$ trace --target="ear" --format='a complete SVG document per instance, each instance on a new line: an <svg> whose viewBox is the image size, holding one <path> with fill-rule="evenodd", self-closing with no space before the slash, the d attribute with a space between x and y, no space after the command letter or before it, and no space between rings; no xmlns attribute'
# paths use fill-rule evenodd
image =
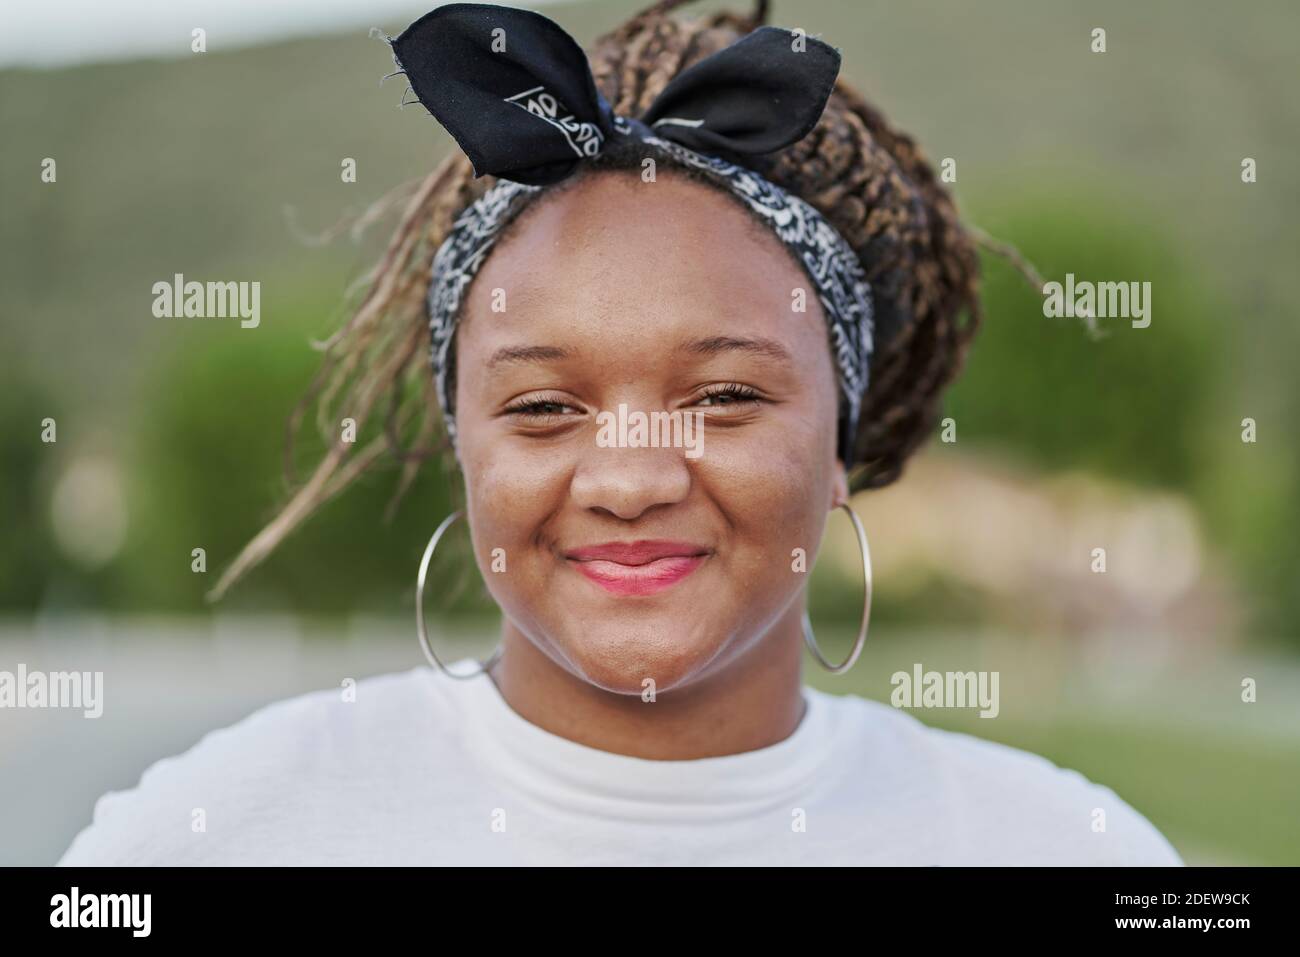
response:
<svg viewBox="0 0 1300 957"><path fill-rule="evenodd" d="M833 468L831 498L831 508L837 508L849 502L849 491L847 475L847 471L842 460L836 458Z"/></svg>

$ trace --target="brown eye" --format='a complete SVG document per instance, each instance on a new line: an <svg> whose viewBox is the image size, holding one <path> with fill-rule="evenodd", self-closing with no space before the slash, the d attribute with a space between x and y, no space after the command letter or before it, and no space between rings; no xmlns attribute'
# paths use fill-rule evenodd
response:
<svg viewBox="0 0 1300 957"><path fill-rule="evenodd" d="M538 415L553 415L562 414L567 407L561 403L549 402L533 402L520 407L512 407L509 411L517 414Z"/></svg>
<svg viewBox="0 0 1300 957"><path fill-rule="evenodd" d="M508 405L504 410L505 414L528 420L550 419L581 411L558 396L526 396Z"/></svg>
<svg viewBox="0 0 1300 957"><path fill-rule="evenodd" d="M759 397L758 393L749 387L733 383L707 388L696 404L713 407L731 407L750 404L757 401Z"/></svg>

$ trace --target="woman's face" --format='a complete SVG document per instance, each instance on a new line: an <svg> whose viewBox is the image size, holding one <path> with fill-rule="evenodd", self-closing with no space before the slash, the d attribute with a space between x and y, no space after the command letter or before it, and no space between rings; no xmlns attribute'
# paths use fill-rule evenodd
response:
<svg viewBox="0 0 1300 957"><path fill-rule="evenodd" d="M776 622L797 607L830 510L847 496L844 471L836 456L837 389L824 318L811 283L778 241L730 200L707 187L663 171L655 183L632 173L601 171L529 210L481 269L467 297L457 335L456 415L474 550L489 591L513 626L567 671L609 691L640 694L646 678L661 692L715 673L767 635ZM650 427L638 432L639 413Z"/></svg>

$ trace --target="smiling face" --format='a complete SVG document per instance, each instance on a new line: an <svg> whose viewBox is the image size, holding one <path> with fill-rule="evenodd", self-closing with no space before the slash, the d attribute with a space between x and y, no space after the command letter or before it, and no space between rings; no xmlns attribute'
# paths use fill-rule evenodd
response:
<svg viewBox="0 0 1300 957"><path fill-rule="evenodd" d="M831 508L847 498L845 474L836 457L837 389L826 327L812 284L782 246L728 197L671 172L648 184L634 173L601 170L529 209L481 269L467 297L457 333L455 415L474 551L488 588L512 627L570 673L606 690L639 695L646 677L662 692L713 675L764 641L799 641L798 629L772 627L797 615L807 574L793 570L795 549L803 549L810 569ZM680 426L702 423L702 440L694 450L685 431L674 447L646 447L633 428L620 448L607 413L619 414L635 426L637 414L677 413ZM504 549L506 572L492 572L493 550ZM807 311L795 311L802 288Z"/></svg>

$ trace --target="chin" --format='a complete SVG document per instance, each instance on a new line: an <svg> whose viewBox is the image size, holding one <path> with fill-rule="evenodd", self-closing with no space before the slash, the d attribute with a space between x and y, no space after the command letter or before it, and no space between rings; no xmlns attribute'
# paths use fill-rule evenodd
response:
<svg viewBox="0 0 1300 957"><path fill-rule="evenodd" d="M566 659L569 667L590 683L609 692L641 696L648 690L647 680L652 680L655 695L681 687L701 675L715 658L727 637L705 623L679 614L671 616L655 616L636 621L583 616L576 630L570 625L565 634L555 637L552 643Z"/></svg>

